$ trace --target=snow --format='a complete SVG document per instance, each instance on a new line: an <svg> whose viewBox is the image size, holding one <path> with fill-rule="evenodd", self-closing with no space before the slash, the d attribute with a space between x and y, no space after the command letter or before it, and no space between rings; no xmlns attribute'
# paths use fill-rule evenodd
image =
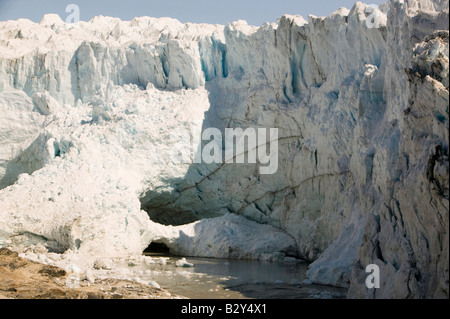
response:
<svg viewBox="0 0 450 319"><path fill-rule="evenodd" d="M341 8L327 17L284 15L276 22L254 27L241 20L224 25L183 24L174 19L141 17L128 21L100 16L70 28L56 15L45 15L39 24L24 19L0 22L0 244L23 252L25 256L67 268L74 264L107 271L109 258L136 258L153 241L166 244L173 252L185 256L273 260L290 262L293 256L315 261L307 271L311 282L350 287L349 297L448 296L448 245L448 195L448 0L393 0L381 5L377 23L372 24L370 7L358 1L351 9ZM216 128L278 128L278 169L275 174L259 175L259 164L210 164L181 161L184 133L191 130L193 123ZM361 284L365 265L383 260L386 286L371 296ZM190 135L196 147L200 137Z"/></svg>
<svg viewBox="0 0 450 319"><path fill-rule="evenodd" d="M42 115L47 116L58 111L60 107L59 103L47 92L43 92L45 93L35 93L32 98L33 103L38 111L39 111Z"/></svg>
<svg viewBox="0 0 450 319"><path fill-rule="evenodd" d="M157 90L143 91L134 86L116 87L111 92L112 99L120 95L122 103L113 104L109 101L101 105L81 104L69 107L64 114L53 117L39 133L36 139L25 151L30 156L15 160L15 169L9 175L23 173L23 167L38 160L43 163L36 172L29 170L24 172L33 176L22 176L18 183L2 191L1 212L10 212L1 221L2 229L15 233L36 234L49 240L56 241L62 250L70 249L91 254L106 254L116 255L123 252L140 253L148 244L148 238L140 236L139 231L146 232L149 221L147 214L140 209L139 195L145 183L162 174L175 177L184 176L183 167L167 172L170 159L171 146L168 139L163 146L159 134L167 135L176 127L201 116L201 105L206 110L206 92L202 90L195 91L161 92ZM200 108L194 113L184 106L190 102ZM161 103L167 107L167 111L160 113ZM134 235L128 232L128 228L134 228ZM123 167L122 163L127 163L127 167ZM151 158L148 154L156 154Z"/></svg>

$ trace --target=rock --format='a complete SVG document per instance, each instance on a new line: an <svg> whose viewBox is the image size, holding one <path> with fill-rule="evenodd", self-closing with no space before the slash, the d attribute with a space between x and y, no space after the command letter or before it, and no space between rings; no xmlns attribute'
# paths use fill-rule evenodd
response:
<svg viewBox="0 0 450 319"><path fill-rule="evenodd" d="M95 277L93 273L91 272L93 271L87 270L83 278L82 279L82 280L86 280L87 281L91 284L95 283Z"/></svg>
<svg viewBox="0 0 450 319"><path fill-rule="evenodd" d="M150 281L148 284L148 285L156 288L159 289L161 288L159 284L158 283L154 281Z"/></svg>
<svg viewBox="0 0 450 319"><path fill-rule="evenodd" d="M113 299L152 299L181 298L183 297L172 294L159 287L136 283L130 287L129 281L113 279L99 279L97 280L89 279L92 275L87 273L86 277L87 281L75 287L70 287L67 283L67 279L70 274L60 268L34 262L18 257L18 254L5 248L0 248L0 264L15 265L14 267L0 267L0 290L2 291L0 299Z"/></svg>
<svg viewBox="0 0 450 319"><path fill-rule="evenodd" d="M112 263L107 259L96 259L94 263L94 269L98 269L96 270L102 269L107 270L111 270L113 267Z"/></svg>

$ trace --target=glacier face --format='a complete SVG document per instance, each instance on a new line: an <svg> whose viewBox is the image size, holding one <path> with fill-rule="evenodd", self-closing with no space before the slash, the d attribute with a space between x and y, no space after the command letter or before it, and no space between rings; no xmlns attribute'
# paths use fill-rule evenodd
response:
<svg viewBox="0 0 450 319"><path fill-rule="evenodd" d="M39 25L26 20L0 22L0 189L0 244L21 247L44 243L48 250L92 256L139 253L152 241L162 242L181 254L255 259L266 253L281 251L313 261L307 276L314 282L349 287L349 297L448 297L448 1L430 0L391 1L381 6L379 25L371 28L367 6L359 2L350 10L342 8L326 18L285 15L276 23L253 27L242 21L222 25L182 24L173 19L135 18L132 22L100 16L71 28L54 15L46 15ZM279 160L277 174L260 176L257 164L181 164L171 160L178 147L180 128L189 128L193 121L200 121L203 127L279 128ZM367 291L365 266L375 263L381 267L381 289ZM229 213L240 215L257 223L250 225ZM248 243L238 242L235 238L252 238ZM213 231L225 224L232 230Z"/></svg>

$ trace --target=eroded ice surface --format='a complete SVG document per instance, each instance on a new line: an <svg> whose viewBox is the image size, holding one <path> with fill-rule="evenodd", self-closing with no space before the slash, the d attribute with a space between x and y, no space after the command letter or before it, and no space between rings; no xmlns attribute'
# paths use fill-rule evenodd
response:
<svg viewBox="0 0 450 319"><path fill-rule="evenodd" d="M34 249L64 254L43 253L41 260L49 262L51 257L67 267L76 259L91 268L97 258L140 254L152 240L166 243L175 253L256 259L279 252L315 261L307 272L310 281L348 287L350 297L448 297L448 0L393 0L381 6L376 26L369 22L370 12L365 4L358 2L350 9L341 9L327 17L284 15L278 22L255 27L239 21L225 25L184 24L172 19L137 18L127 21L99 16L74 28L66 26L58 16L48 15L38 24L25 20L0 22L0 203L0 245L33 254ZM212 165L174 162L183 127L188 130L195 119L205 127L274 127L279 129L279 163L276 175L259 175L258 164ZM382 288L375 292L365 290L365 265L378 263L382 274Z"/></svg>

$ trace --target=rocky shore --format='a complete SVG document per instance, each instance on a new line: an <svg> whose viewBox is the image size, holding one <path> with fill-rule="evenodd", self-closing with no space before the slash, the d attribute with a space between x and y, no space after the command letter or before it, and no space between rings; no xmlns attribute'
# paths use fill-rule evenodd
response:
<svg viewBox="0 0 450 319"><path fill-rule="evenodd" d="M86 278L81 277L79 283L74 285L70 278L71 274L60 268L42 264L19 257L18 253L12 251L3 247L0 251L0 299L177 299L182 297L173 294L165 290L135 282L113 279L97 279L92 283Z"/></svg>

